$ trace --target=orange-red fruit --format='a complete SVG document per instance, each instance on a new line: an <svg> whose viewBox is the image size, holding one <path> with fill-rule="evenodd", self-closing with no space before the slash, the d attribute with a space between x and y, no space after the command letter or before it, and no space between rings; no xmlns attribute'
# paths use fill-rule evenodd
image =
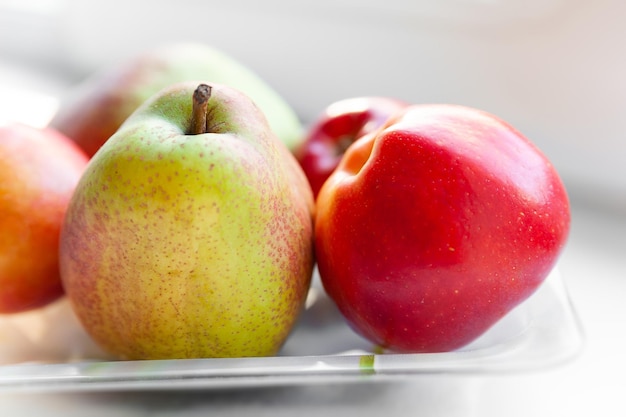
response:
<svg viewBox="0 0 626 417"><path fill-rule="evenodd" d="M88 161L87 157L76 145L63 135L51 129L41 129L19 124L0 126L0 313L16 313L41 307L59 298L63 293L59 274L58 257L58 242L64 216L71 195Z"/></svg>

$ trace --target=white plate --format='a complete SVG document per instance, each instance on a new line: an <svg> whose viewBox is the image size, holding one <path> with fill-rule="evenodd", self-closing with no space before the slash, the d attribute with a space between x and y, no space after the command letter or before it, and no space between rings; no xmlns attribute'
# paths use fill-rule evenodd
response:
<svg viewBox="0 0 626 417"><path fill-rule="evenodd" d="M473 374L533 371L560 364L573 358L579 353L583 344L583 333L561 277L556 268L536 293L506 316L475 342L457 351L444 353L414 354L373 353L372 346L351 331L321 289L317 280L312 287L309 306L279 356L262 358L126 361L104 360L97 348L91 344L77 324L67 320L68 308L61 303L39 326L37 336L24 334L24 324L30 324L29 331L33 332L33 318L0 318L0 364L0 390L41 391L213 389L220 388L257 387L273 385L325 383L336 381L370 381L432 373L469 373ZM10 345L31 342L30 350ZM21 362L14 363L16 352L21 350ZM55 333L57 341L46 345L46 340L53 340L50 331ZM8 340L8 331L21 337ZM34 355L40 355L38 362L33 362Z"/></svg>

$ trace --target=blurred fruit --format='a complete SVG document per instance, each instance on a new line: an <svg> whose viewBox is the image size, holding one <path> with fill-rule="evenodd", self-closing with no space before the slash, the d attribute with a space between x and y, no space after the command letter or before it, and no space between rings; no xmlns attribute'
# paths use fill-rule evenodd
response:
<svg viewBox="0 0 626 417"><path fill-rule="evenodd" d="M63 295L59 273L58 254L59 235L67 205L77 183L87 164L87 157L75 144L61 134L50 129L40 129L20 124L0 125L0 313L15 313L40 308Z"/></svg>
<svg viewBox="0 0 626 417"><path fill-rule="evenodd" d="M59 110L51 122L51 126L70 137L91 157L102 145L143 102L162 89L172 84L185 81L205 80L231 86L242 91L252 98L265 114L275 134L292 150L302 139L302 125L293 109L278 93L255 73L233 58L210 46L197 43L172 43L155 48L94 74L82 83L62 102Z"/></svg>

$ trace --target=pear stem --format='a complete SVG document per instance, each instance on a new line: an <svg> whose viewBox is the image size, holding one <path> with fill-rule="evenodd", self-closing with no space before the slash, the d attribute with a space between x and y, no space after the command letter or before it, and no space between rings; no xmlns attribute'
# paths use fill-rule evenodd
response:
<svg viewBox="0 0 626 417"><path fill-rule="evenodd" d="M206 84L200 84L195 90L193 94L193 106L189 134L193 135L207 133L207 106L211 93L212 88Z"/></svg>

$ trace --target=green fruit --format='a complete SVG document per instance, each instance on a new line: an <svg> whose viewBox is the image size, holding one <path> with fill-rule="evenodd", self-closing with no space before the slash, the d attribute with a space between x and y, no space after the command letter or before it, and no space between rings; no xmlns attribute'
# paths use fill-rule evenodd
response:
<svg viewBox="0 0 626 417"><path fill-rule="evenodd" d="M303 127L297 115L287 102L269 85L255 73L228 55L207 45L192 43L172 43L153 49L110 68L106 68L88 78L67 96L51 122L51 126L73 139L89 156L93 155L102 145L143 102L164 88L172 84L187 81L203 80L228 85L246 93L263 111L276 135L292 150L302 142Z"/></svg>
<svg viewBox="0 0 626 417"><path fill-rule="evenodd" d="M198 82L173 85L154 96L132 115L91 160L70 203L61 237L60 260L63 285L78 317L94 341L110 352L124 359L267 356L276 354L289 334L301 310L310 282L313 267L312 234L313 197L307 180L292 154L272 133L262 113L247 96L230 87L213 83L206 109L191 100Z"/></svg>

